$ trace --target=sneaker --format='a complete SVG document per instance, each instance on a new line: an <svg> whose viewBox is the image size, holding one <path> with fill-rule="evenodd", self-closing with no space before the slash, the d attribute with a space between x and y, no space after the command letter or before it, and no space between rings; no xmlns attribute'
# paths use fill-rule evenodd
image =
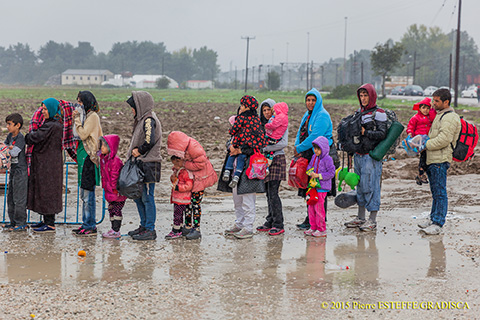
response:
<svg viewBox="0 0 480 320"><path fill-rule="evenodd" d="M10 229L15 228L15 225L11 224L11 223L7 224L4 224L2 227L5 229Z"/></svg>
<svg viewBox="0 0 480 320"><path fill-rule="evenodd" d="M368 220L358 228L362 231L373 231L375 230L377 226L376 222L372 222L371 220Z"/></svg>
<svg viewBox="0 0 480 320"><path fill-rule="evenodd" d="M225 170L223 175L222 178L223 181L228 182L230 179L230 172L231 174L230 170Z"/></svg>
<svg viewBox="0 0 480 320"><path fill-rule="evenodd" d="M242 230L242 228L239 228L235 223L231 228L227 229L224 231L225 235L232 235Z"/></svg>
<svg viewBox="0 0 480 320"><path fill-rule="evenodd" d="M139 240L143 241L150 240L154 240L157 238L156 231L154 230L149 230L145 229L144 231L138 234L133 235L132 238L134 240Z"/></svg>
<svg viewBox="0 0 480 320"><path fill-rule="evenodd" d="M41 227L33 229L33 232L38 233L50 233L55 232L56 229L53 227L46 225L44 225Z"/></svg>
<svg viewBox="0 0 480 320"><path fill-rule="evenodd" d="M168 233L165 237L166 240L170 240L180 238L183 236L182 231L183 230L178 230L172 229L169 234Z"/></svg>
<svg viewBox="0 0 480 320"><path fill-rule="evenodd" d="M107 238L120 238L121 236L121 235L120 231L117 232L112 229L109 230L109 231L102 234L102 237Z"/></svg>
<svg viewBox="0 0 480 320"><path fill-rule="evenodd" d="M134 237L132 236L137 235L145 231L146 229L144 228L146 227L140 226L136 229L128 232L128 235Z"/></svg>
<svg viewBox="0 0 480 320"><path fill-rule="evenodd" d="M10 230L9 231L17 232L26 231L27 231L27 226L25 225L21 225L23 226L17 226L13 228Z"/></svg>
<svg viewBox="0 0 480 320"><path fill-rule="evenodd" d="M311 235L311 236L316 237L325 237L327 236L327 232L325 231L315 230Z"/></svg>
<svg viewBox="0 0 480 320"><path fill-rule="evenodd" d="M76 229L72 229L72 232L76 234L77 234L84 229L81 225L80 227Z"/></svg>
<svg viewBox="0 0 480 320"><path fill-rule="evenodd" d="M443 228L438 225L434 224L432 224L426 228L419 230L425 233L427 235L437 235L441 233L442 229Z"/></svg>
<svg viewBox="0 0 480 320"><path fill-rule="evenodd" d="M240 239L252 238L253 236L253 232L249 231L244 228L238 232L233 234L235 238Z"/></svg>
<svg viewBox="0 0 480 320"><path fill-rule="evenodd" d="M352 220L345 223L344 222L345 227L350 228L354 228L358 227L362 225L367 221L365 220L359 219L357 216L356 218Z"/></svg>
<svg viewBox="0 0 480 320"><path fill-rule="evenodd" d="M186 237L187 240L193 240L200 239L201 237L201 233L199 229L200 228L192 228L190 232Z"/></svg>
<svg viewBox="0 0 480 320"><path fill-rule="evenodd" d="M192 228L188 228L184 226L181 228L182 236L185 237L190 233L191 229Z"/></svg>
<svg viewBox="0 0 480 320"><path fill-rule="evenodd" d="M239 181L239 179L240 177L236 175L235 175L229 185L229 187L233 189L234 188L236 187Z"/></svg>
<svg viewBox="0 0 480 320"><path fill-rule="evenodd" d="M429 219L430 220L427 220L423 222L421 222L417 224L419 228L424 229L428 227L434 223Z"/></svg>
<svg viewBox="0 0 480 320"><path fill-rule="evenodd" d="M30 225L30 228L35 229L35 228L39 228L45 225L43 221L40 221L40 222L33 224Z"/></svg>
<svg viewBox="0 0 480 320"><path fill-rule="evenodd" d="M84 229L80 230L76 235L81 236L96 236L97 234L97 230L96 228L94 229L88 229L90 230Z"/></svg>
<svg viewBox="0 0 480 320"><path fill-rule="evenodd" d="M269 230L268 234L271 236L279 235L285 232L286 231L282 228L273 228Z"/></svg>
<svg viewBox="0 0 480 320"><path fill-rule="evenodd" d="M268 227L264 224L265 225L258 226L256 229L257 231L262 232L267 232L271 230L273 228L269 227Z"/></svg>
<svg viewBox="0 0 480 320"><path fill-rule="evenodd" d="M308 223L304 223L306 222L300 224L296 224L296 227L301 230L309 230L310 228L310 224Z"/></svg>
<svg viewBox="0 0 480 320"><path fill-rule="evenodd" d="M312 236L312 234L313 234L315 230L309 229L305 231L304 230L304 234L307 236Z"/></svg>

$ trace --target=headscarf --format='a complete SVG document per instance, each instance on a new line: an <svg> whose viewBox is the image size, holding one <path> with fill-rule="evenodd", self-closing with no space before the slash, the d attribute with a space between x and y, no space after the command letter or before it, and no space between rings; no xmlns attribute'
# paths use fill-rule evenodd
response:
<svg viewBox="0 0 480 320"><path fill-rule="evenodd" d="M258 102L256 98L252 96L246 95L242 97L240 101L241 105L242 105L250 109L256 110L258 107Z"/></svg>
<svg viewBox="0 0 480 320"><path fill-rule="evenodd" d="M90 112L91 111L97 112L99 111L99 107L96 99L94 95L89 91L80 91L78 94L77 98L82 102L86 113Z"/></svg>
<svg viewBox="0 0 480 320"><path fill-rule="evenodd" d="M61 117L59 110L59 101L53 98L48 98L41 102L46 106L49 114L49 119L52 118L58 117L59 116Z"/></svg>

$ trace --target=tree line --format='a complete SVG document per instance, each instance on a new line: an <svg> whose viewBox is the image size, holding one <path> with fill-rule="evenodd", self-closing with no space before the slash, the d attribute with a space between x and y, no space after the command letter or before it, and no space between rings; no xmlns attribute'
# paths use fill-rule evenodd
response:
<svg viewBox="0 0 480 320"><path fill-rule="evenodd" d="M88 42L78 42L78 46L74 46L69 43L58 43L54 41L49 41L36 52L27 44L18 43L7 47L0 47L0 83L11 84L43 84L51 77L60 74L68 69L107 69L117 74L128 72L135 74L165 74L180 83L191 79L202 80L214 80L220 69L217 63L217 53L205 46L198 49L189 49L185 47L177 51L169 52L163 42L155 43L148 41L139 42L133 41L115 43L108 53L96 52L93 46Z"/></svg>

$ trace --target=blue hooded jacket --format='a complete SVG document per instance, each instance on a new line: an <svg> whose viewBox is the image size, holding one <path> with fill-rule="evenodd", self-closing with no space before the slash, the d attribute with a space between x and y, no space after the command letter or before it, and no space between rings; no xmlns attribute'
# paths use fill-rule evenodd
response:
<svg viewBox="0 0 480 320"><path fill-rule="evenodd" d="M295 143L295 147L298 154L309 149L313 149L312 142L321 135L327 138L330 146L333 143L332 132L333 127L330 115L323 106L323 101L319 91L317 89L313 88L305 95L305 99L309 95L314 95L316 98L316 103L312 111L308 126L308 137L300 144L300 128L302 128L308 116L308 110L304 115L301 122L296 138Z"/></svg>

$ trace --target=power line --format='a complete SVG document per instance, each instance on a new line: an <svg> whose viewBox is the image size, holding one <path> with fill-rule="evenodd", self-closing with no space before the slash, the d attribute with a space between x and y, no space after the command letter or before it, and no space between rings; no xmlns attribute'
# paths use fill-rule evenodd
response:
<svg viewBox="0 0 480 320"><path fill-rule="evenodd" d="M241 39L246 39L247 41L246 58L246 63L245 80L245 92L247 92L247 88L248 74L248 64L249 46L249 41L255 39L255 37L251 37L247 36L248 37L241 37Z"/></svg>

